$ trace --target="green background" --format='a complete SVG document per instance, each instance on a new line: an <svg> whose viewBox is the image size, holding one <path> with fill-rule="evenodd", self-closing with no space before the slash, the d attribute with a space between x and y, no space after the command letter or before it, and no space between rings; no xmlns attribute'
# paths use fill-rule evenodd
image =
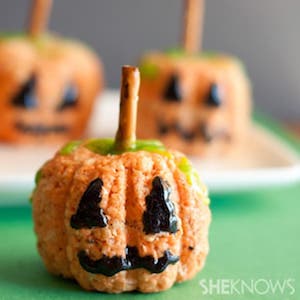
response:
<svg viewBox="0 0 300 300"><path fill-rule="evenodd" d="M137 293L128 293L116 296L93 292L82 291L76 283L51 276L47 273L37 252L35 245L35 239L31 217L31 209L29 205L11 207L7 206L0 207L0 299L147 299L168 299L172 300L181 299L240 299L300 299L300 183L287 186L215 195L211 194L211 206L213 217L210 233L210 242L211 250L204 270L194 279L188 282L176 285L168 291L156 294L145 295ZM246 289L244 294L239 286L229 295L224 294L228 291L215 288L208 295L204 286L199 284L199 280L207 280L203 283L208 287L208 280L225 285L228 280L241 280L248 284L258 282L257 289L252 293ZM266 281L276 284L277 279L282 285L285 280L289 280L295 291L286 286L282 294L278 288L274 293L270 290L265 296L258 293L267 291ZM281 137L298 149L298 144L289 137L278 127L272 126ZM0 204L2 199L5 195L0 195Z"/></svg>
<svg viewBox="0 0 300 300"><path fill-rule="evenodd" d="M287 187L223 195L212 195L212 204L213 220L210 233L210 240L211 250L204 270L194 280L177 285L170 290L162 293L145 296L137 293L122 294L122 299L146 298L157 299L181 299L186 296L190 299L262 299L261 295L248 293L241 295L218 295L215 288L212 295L204 295L205 290L199 283L199 279L225 279L240 279L246 281L264 279L273 281L277 280L294 279L293 284L296 289L295 295L288 295L291 291L287 287L283 295L279 292L263 296L264 299L300 299L299 287L300 273L300 232L299 228L300 190L300 184ZM75 283L51 276L45 270L35 248L35 237L32 230L31 211L29 206L22 207L2 207L0 213L0 234L1 238L0 253L0 299L58 299L88 299L99 298L104 299L113 298L117 296L82 291ZM261 291L266 290L263 283L257 287Z"/></svg>

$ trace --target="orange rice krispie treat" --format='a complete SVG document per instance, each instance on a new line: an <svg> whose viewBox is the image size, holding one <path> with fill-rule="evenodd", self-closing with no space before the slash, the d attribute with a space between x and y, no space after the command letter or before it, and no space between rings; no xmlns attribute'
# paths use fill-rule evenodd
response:
<svg viewBox="0 0 300 300"><path fill-rule="evenodd" d="M141 78L140 104L139 108L137 133L139 138L158 138L168 147L172 147L187 154L199 156L219 156L234 148L243 141L250 125L251 117L251 92L250 83L241 62L237 59L228 55L217 53L206 53L191 55L179 50L174 50L164 53L152 52L143 57L140 64Z"/></svg>
<svg viewBox="0 0 300 300"><path fill-rule="evenodd" d="M1 116L0 141L14 143L51 143L60 144L72 139L80 138L85 131L95 99L99 94L103 85L103 78L102 65L96 54L91 49L80 42L45 33L41 13L49 12L50 0L33 0L33 6L31 22L28 33L16 34L0 34L0 110Z"/></svg>
<svg viewBox="0 0 300 300"><path fill-rule="evenodd" d="M139 138L158 138L168 147L174 148L187 154L203 157L221 157L225 154L230 153L245 141L251 120L251 105L252 99L250 82L241 62L233 56L215 52L203 52L199 46L201 39L204 14L204 0L182 0L185 7L184 12L183 33L182 44L180 48L162 52L151 52L144 54L140 61L141 79L140 106L137 134Z"/></svg>
<svg viewBox="0 0 300 300"><path fill-rule="evenodd" d="M41 168L36 177L37 184L32 197L34 225L38 240L38 249L49 272L69 278L73 278L85 289L116 293L135 290L147 293L161 291L169 288L176 282L184 281L193 277L203 266L209 249L208 242L208 229L210 222L210 215L207 192L198 175L185 156L179 152L168 150L158 141L135 140L136 114L138 97L139 73L135 67L125 66L123 70L119 127L115 141L111 139L97 139L69 143Z"/></svg>

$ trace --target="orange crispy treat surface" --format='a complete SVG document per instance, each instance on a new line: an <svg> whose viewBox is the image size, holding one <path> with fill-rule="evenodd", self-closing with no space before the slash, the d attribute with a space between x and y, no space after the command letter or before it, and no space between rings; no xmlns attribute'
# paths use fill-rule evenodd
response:
<svg viewBox="0 0 300 300"><path fill-rule="evenodd" d="M141 59L140 67L142 76L141 84L137 134L139 138L153 139L159 139L167 146L191 155L210 157L219 156L229 152L244 140L250 123L251 105L251 90L249 81L240 62L236 59L229 56L218 54L191 56L184 55L175 56L158 53L150 53ZM177 101L165 98L164 94L172 76L176 76L178 81L177 88L183 97ZM216 107L207 104L210 88L214 84L218 86L222 105ZM174 128L163 133L160 129L160 124L167 126ZM201 131L204 126L208 136L206 141ZM185 132L186 137L180 136L180 132ZM180 128L175 131L174 127Z"/></svg>
<svg viewBox="0 0 300 300"><path fill-rule="evenodd" d="M0 38L0 107L1 117L0 140L13 143L60 143L81 137L85 129L96 97L102 88L103 82L102 65L96 55L86 47L79 43L51 36L46 36L33 40L21 35L14 37ZM37 106L28 108L13 104L13 99L33 76L36 80L34 91L34 96ZM62 110L57 109L62 103L65 91L69 85L73 85L78 91L78 101L75 106ZM67 129L63 132L47 131L46 129L63 127ZM42 133L27 130L32 127L39 128L46 128ZM22 124L23 128L21 131L18 124Z"/></svg>
<svg viewBox="0 0 300 300"><path fill-rule="evenodd" d="M136 290L147 293L160 291L170 288L175 282L179 282L192 278L203 266L209 249L208 242L208 229L210 221L210 211L206 201L207 197L205 189L198 191L191 186L184 173L179 170L175 161L181 158L181 154L173 152L173 158L156 153L152 153L143 151L104 156L94 153L81 146L70 155L62 155L57 153L55 157L44 165L41 171L41 178L33 194L33 215L38 242L38 249L49 272L69 278L75 278L82 287L88 290L94 290L115 293ZM84 249L92 259L98 259L105 255L110 257L117 256L125 256L125 246L137 247L140 256L150 255L157 258L163 255L164 251L168 249L175 255L180 257L179 262L168 266L162 273L154 274L142 268L120 272L110 277L85 271L80 264L77 255L80 250ZM152 186L152 181L155 176L159 176L168 182L171 187L171 199L175 206L175 213L178 219L178 230L174 233L162 232L155 234L144 234L142 218L145 208L145 198L150 193ZM102 228L80 229L75 229L70 226L71 216L75 214L82 195L91 181L100 177L104 184L101 191L102 199L100 205L108 219L108 226Z"/></svg>

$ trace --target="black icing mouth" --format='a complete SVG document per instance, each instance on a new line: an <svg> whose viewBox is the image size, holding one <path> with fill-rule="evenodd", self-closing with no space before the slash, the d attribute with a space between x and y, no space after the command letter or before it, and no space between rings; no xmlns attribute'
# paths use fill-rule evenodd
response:
<svg viewBox="0 0 300 300"><path fill-rule="evenodd" d="M52 133L59 134L60 134L64 133L68 131L68 127L64 125L58 125L48 126L41 124L26 124L22 122L17 122L15 126L17 130L21 131L22 133L34 135L44 135Z"/></svg>
<svg viewBox="0 0 300 300"><path fill-rule="evenodd" d="M230 137L227 131L223 130L211 131L206 124L202 123L190 130L186 129L177 121L172 122L167 124L161 121L158 121L158 130L160 135L162 136L172 133L170 132L175 132L180 138L188 142L192 142L198 138L202 138L206 143L211 143L213 140L218 139L223 139L229 141Z"/></svg>
<svg viewBox="0 0 300 300"><path fill-rule="evenodd" d="M109 257L104 255L98 260L92 260L88 255L84 249L78 253L79 262L85 271L96 274L101 274L107 276L112 276L121 271L127 270L131 270L141 268L145 269L152 273L161 273L166 269L168 265L177 263L179 261L179 257L174 255L168 250L165 251L163 256L162 256L157 259L151 256L145 256L143 257L139 256L138 249L135 247L131 247L127 246L125 250L126 255L125 257L117 256Z"/></svg>

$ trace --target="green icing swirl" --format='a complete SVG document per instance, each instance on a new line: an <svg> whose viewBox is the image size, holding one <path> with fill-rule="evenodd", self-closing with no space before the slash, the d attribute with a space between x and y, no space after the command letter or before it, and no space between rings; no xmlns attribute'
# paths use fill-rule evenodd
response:
<svg viewBox="0 0 300 300"><path fill-rule="evenodd" d="M93 139L83 143L83 146L92 151L99 154L104 155L113 154L111 155L117 154L121 154L124 152L117 151L115 150L115 146L114 139L107 138L109 139ZM166 152L166 149L162 143L158 141L154 140L137 140L135 144L132 148L127 150L127 152L147 151L150 152L157 152L159 153Z"/></svg>
<svg viewBox="0 0 300 300"><path fill-rule="evenodd" d="M102 155L111 155L122 154L122 152L115 150L115 146L114 139L110 138L106 138L104 139L92 139L85 141L72 141L63 146L59 152L59 154L64 155L69 155L73 153L79 146L83 146L93 152ZM126 152L134 152L141 151L156 152L161 154L168 155L168 152L162 143L158 141L154 140L137 140L135 144L132 148L127 150Z"/></svg>

